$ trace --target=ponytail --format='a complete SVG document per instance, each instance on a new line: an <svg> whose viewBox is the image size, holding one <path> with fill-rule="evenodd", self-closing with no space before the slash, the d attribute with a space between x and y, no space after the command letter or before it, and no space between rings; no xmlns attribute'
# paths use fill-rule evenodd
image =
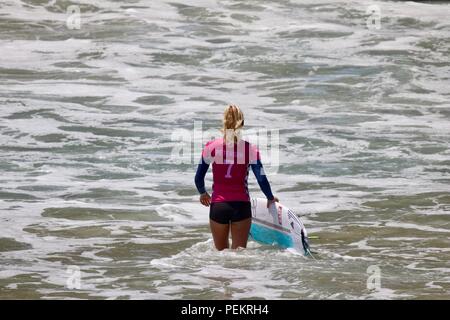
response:
<svg viewBox="0 0 450 320"><path fill-rule="evenodd" d="M224 112L223 123L223 127L222 131L224 135L225 142L229 142L233 141L236 143L239 138L240 140L241 133L241 129L244 124L244 117L242 112L237 105L230 105L226 107Z"/></svg>

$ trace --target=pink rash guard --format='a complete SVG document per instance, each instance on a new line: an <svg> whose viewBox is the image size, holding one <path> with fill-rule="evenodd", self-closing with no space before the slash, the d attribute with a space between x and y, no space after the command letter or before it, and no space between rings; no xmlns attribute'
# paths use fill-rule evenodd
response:
<svg viewBox="0 0 450 320"><path fill-rule="evenodd" d="M236 143L227 145L222 138L218 138L207 143L202 152L202 158L197 170L195 181L197 188L200 193L206 192L204 185L204 177L208 169L210 163L212 163L213 181L213 190L211 202L246 201L250 201L247 179L250 166L251 166L259 184L268 199L273 199L271 189L263 170L258 149L253 145L246 141L240 140Z"/></svg>

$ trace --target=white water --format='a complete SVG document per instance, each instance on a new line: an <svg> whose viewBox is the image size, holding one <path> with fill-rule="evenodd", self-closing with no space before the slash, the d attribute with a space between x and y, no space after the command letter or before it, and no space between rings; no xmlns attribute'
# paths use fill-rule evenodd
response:
<svg viewBox="0 0 450 320"><path fill-rule="evenodd" d="M69 30L66 26L66 1L6 0L0 6L0 298L230 298L353 298L450 298L449 282L450 128L450 40L450 5L407 2L361 1L144 1L81 1L81 30ZM193 179L198 154L191 155L192 163L176 164L170 153L179 143L170 139L175 130L186 129L191 135L195 121L203 121L204 130L219 128L223 109L231 101L243 107L247 128L276 128L280 135L280 166L269 175L273 190L283 203L302 216L310 233L320 238L310 241L318 261L308 260L293 253L251 243L248 250L219 252L213 249L207 224L209 211L199 205ZM367 289L368 266L380 266L382 288L374 292ZM381 29L368 29L366 9L372 4L380 6ZM81 290L67 289L68 268L79 265L82 275ZM262 195L250 176L252 195Z"/></svg>

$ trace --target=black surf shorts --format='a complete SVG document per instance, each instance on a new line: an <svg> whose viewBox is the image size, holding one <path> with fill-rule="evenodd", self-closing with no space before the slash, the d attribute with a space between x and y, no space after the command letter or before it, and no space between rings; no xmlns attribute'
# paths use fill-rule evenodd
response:
<svg viewBox="0 0 450 320"><path fill-rule="evenodd" d="M217 202L211 203L210 208L210 219L218 223L223 224L228 224L231 222L236 222L250 218L252 217L251 208L251 203L248 201L230 201L228 202Z"/></svg>

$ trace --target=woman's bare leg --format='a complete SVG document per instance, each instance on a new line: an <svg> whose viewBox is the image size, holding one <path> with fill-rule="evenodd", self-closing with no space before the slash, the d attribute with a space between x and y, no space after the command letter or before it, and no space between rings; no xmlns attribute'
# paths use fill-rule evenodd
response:
<svg viewBox="0 0 450 320"><path fill-rule="evenodd" d="M214 221L210 219L210 227L214 241L216 248L220 251L224 249L229 248L229 233L230 225L228 224L221 224Z"/></svg>
<svg viewBox="0 0 450 320"><path fill-rule="evenodd" d="M235 249L239 247L246 248L247 243L250 229L251 225L251 218L250 218L239 221L231 223L232 246L232 249Z"/></svg>

